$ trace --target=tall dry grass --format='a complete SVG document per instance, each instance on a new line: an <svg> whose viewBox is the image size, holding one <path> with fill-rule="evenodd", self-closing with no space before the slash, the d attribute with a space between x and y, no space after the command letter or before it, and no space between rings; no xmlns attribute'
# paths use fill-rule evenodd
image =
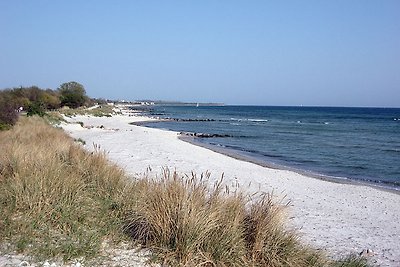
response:
<svg viewBox="0 0 400 267"><path fill-rule="evenodd" d="M66 258L94 254L98 249L102 237L108 234L104 231L111 231L113 222L117 222L116 216L110 216L115 208L115 202L126 186L124 173L118 168L110 164L102 153L87 153L60 130L49 126L40 118L21 119L17 126L12 130L0 133L0 206L2 214L0 221L0 235L3 241L16 245L18 250L33 250L46 256L62 255Z"/></svg>
<svg viewBox="0 0 400 267"><path fill-rule="evenodd" d="M127 232L135 239L158 252L164 263L174 266L180 265L185 266L323 266L326 262L322 257L312 250L301 245L295 234L284 229L284 209L283 205L273 203L271 196L267 194L261 195L254 199L239 192L229 192L221 187L221 182L210 188L206 177L197 178L193 173L191 177L182 177L166 170L160 179L147 179L138 182L139 191L138 204L129 216L130 220L127 226Z"/></svg>
<svg viewBox="0 0 400 267"><path fill-rule="evenodd" d="M103 239L118 239L126 237L151 249L159 260L170 266L304 266L367 266L366 262L357 258L347 258L341 261L330 262L322 255L300 243L295 233L288 231L285 227L284 205L272 201L272 197L266 193L251 197L238 191L230 192L219 183L210 188L207 174L198 177L194 174L185 177L165 170L161 178L128 179L121 169L107 161L105 154L100 151L89 153L71 139L61 130L50 126L42 118L22 118L12 130L0 133L0 246L8 244L10 248L44 257L61 257L69 259L81 256L89 258L97 255Z"/></svg>

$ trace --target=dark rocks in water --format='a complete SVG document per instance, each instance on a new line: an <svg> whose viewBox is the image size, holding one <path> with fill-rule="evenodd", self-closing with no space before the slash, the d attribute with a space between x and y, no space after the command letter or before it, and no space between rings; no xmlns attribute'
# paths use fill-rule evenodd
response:
<svg viewBox="0 0 400 267"><path fill-rule="evenodd" d="M171 118L169 119L173 121L184 122L212 122L217 120L211 119L185 119L175 118Z"/></svg>
<svg viewBox="0 0 400 267"><path fill-rule="evenodd" d="M233 137L233 136L225 134L212 134L202 133L184 132L180 132L181 135L190 136L200 138L222 138Z"/></svg>

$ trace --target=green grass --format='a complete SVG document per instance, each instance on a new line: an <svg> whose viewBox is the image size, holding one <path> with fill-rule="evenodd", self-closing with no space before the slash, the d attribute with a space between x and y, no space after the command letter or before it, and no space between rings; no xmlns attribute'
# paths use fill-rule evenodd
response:
<svg viewBox="0 0 400 267"><path fill-rule="evenodd" d="M112 106L105 104L104 105L100 105L99 107L92 109L88 109L83 107L74 109L60 109L59 111L60 113L70 117L77 115L89 115L99 117L112 117L112 115L117 113L113 110L113 106Z"/></svg>
<svg viewBox="0 0 400 267"><path fill-rule="evenodd" d="M62 122L66 122L65 120L59 111L47 111L44 117L45 121L52 125L58 125Z"/></svg>
<svg viewBox="0 0 400 267"><path fill-rule="evenodd" d="M287 230L285 226L285 205L274 202L272 196L265 194L249 196L238 191L230 192L219 183L210 188L207 174L198 177L194 174L185 176L166 170L161 178L128 179L120 168L107 161L105 154L100 151L89 153L61 130L50 126L44 119L35 117L27 118L21 117L19 123L12 130L0 132L0 233L0 243L9 245L9 249L41 258L61 258L69 260L81 257L88 259L98 256L103 241L130 240L151 249L156 260L172 266L324 266L335 267L368 266L364 259L352 257L333 262L317 251L302 244L295 233Z"/></svg>
<svg viewBox="0 0 400 267"><path fill-rule="evenodd" d="M366 258L360 257L356 255L350 255L345 257L342 258L342 259L335 261L337 262L332 263L332 267L366 267L370 266L368 263Z"/></svg>
<svg viewBox="0 0 400 267"><path fill-rule="evenodd" d="M0 122L0 131L5 131L10 129L13 127L11 125L3 123Z"/></svg>

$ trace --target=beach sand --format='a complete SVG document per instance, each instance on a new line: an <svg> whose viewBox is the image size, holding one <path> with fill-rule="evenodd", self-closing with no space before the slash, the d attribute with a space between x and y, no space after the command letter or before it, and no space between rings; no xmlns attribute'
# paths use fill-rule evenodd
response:
<svg viewBox="0 0 400 267"><path fill-rule="evenodd" d="M160 174L163 168L167 167L171 170L190 174L192 171L199 175L207 171L211 173L210 186L224 174L225 183L232 186L239 184L242 190L250 192L273 192L276 198L290 201L288 209L288 227L296 228L302 240L314 247L321 249L333 257L354 253L358 254L367 249L373 251L366 256L379 266L400 266L400 194L377 189L369 186L330 182L290 171L263 167L253 163L239 160L181 140L177 132L149 128L128 124L151 119L144 117L137 117L126 113L122 115L114 115L110 118L100 117L78 116L66 119L71 123L61 125L73 138L80 138L86 142L85 148L93 150L95 144L108 153L109 159L125 169L129 175L139 177L150 171L150 174ZM83 127L76 122L83 122Z"/></svg>

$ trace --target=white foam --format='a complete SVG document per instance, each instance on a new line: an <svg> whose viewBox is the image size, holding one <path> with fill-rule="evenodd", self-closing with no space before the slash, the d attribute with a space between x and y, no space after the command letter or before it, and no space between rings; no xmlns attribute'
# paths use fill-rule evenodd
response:
<svg viewBox="0 0 400 267"><path fill-rule="evenodd" d="M268 122L268 120L266 119L248 119L248 121L255 122Z"/></svg>

